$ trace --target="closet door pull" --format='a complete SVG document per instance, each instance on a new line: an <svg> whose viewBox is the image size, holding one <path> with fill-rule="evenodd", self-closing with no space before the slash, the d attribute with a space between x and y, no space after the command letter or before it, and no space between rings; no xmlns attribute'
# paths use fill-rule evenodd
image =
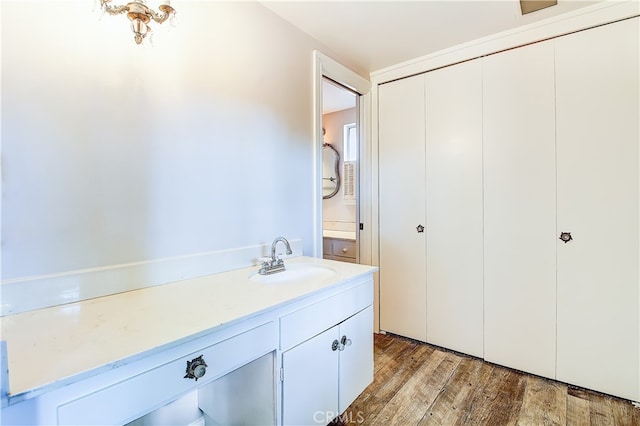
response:
<svg viewBox="0 0 640 426"><path fill-rule="evenodd" d="M559 238L561 240L566 244L567 243L573 239L570 232L562 232Z"/></svg>

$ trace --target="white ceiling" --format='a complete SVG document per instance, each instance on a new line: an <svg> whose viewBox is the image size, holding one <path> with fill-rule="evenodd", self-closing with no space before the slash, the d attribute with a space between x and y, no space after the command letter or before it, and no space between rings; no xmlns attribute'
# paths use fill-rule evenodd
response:
<svg viewBox="0 0 640 426"><path fill-rule="evenodd" d="M486 36L511 29L597 3L603 0L557 0L559 4L522 16L519 0L465 0L379 1L306 1L261 1L263 5L322 43L342 58L347 58L358 67L357 71L365 74Z"/></svg>
<svg viewBox="0 0 640 426"><path fill-rule="evenodd" d="M323 114L326 114L356 107L356 97L354 93L346 89L336 85L324 79L323 84Z"/></svg>

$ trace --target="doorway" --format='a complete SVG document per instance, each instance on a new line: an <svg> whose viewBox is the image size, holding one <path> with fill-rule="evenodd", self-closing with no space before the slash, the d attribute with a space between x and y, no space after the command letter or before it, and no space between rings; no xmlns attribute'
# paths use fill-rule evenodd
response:
<svg viewBox="0 0 640 426"><path fill-rule="evenodd" d="M371 224L373 219L372 190L372 153L369 141L369 132L371 109L371 82L360 75L319 51L315 50L313 55L314 109L314 172L313 201L313 249L311 255L315 257L323 257L323 218L322 163L323 137L322 133L323 109L323 85L326 78L355 94L357 104L357 138L360 144L358 151L356 197L357 218L358 228L356 232L357 259L358 263L372 264Z"/></svg>
<svg viewBox="0 0 640 426"><path fill-rule="evenodd" d="M328 78L323 76L322 83L322 223L323 258L359 264L359 181L359 97L357 93Z"/></svg>

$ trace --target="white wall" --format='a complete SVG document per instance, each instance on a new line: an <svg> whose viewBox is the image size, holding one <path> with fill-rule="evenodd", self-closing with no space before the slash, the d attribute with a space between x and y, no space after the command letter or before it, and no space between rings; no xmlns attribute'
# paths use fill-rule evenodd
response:
<svg viewBox="0 0 640 426"><path fill-rule="evenodd" d="M339 169L342 177L344 175L343 171L344 157L344 125L356 122L356 108L349 109L330 113L323 115L323 127L326 131L324 141L331 144L340 155L340 162ZM329 221L350 222L354 224L351 230L355 231L356 211L356 205L352 203L347 205L343 199L343 180L340 190L334 197L327 199L323 199L323 222Z"/></svg>
<svg viewBox="0 0 640 426"><path fill-rule="evenodd" d="M2 280L169 257L270 242L278 235L305 240L304 252L311 252L313 198L312 51L323 47L255 2L171 2L178 11L178 26L166 35L157 28L154 48L135 45L125 16L99 16L91 1L2 1Z"/></svg>

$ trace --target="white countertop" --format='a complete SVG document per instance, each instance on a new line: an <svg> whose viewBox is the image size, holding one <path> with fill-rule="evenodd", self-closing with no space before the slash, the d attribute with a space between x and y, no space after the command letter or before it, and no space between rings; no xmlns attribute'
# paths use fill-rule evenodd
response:
<svg viewBox="0 0 640 426"><path fill-rule="evenodd" d="M329 230L323 230L323 237L350 240L355 240L356 238L356 232L354 231L349 231Z"/></svg>
<svg viewBox="0 0 640 426"><path fill-rule="evenodd" d="M376 267L305 257L285 259L285 264L310 263L330 266L337 273L332 277L293 283L263 284L248 280L258 270L257 266L231 271L74 303L7 316L0 318L2 337L7 343L9 370L9 391L10 397L48 387L93 370L97 373L101 367L171 343L259 313L341 283L349 279L375 271Z"/></svg>

